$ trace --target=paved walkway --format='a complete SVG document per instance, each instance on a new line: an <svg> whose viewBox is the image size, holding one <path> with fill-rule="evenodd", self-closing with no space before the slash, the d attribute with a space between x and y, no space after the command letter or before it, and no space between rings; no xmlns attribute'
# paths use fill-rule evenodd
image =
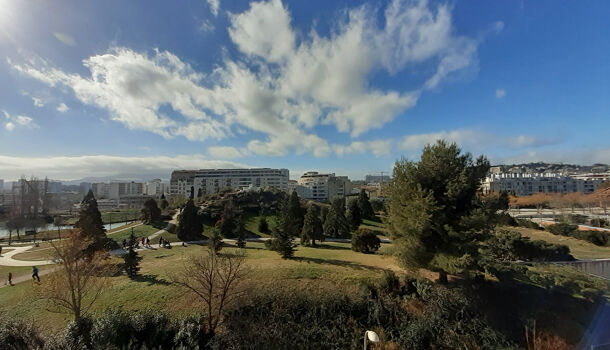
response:
<svg viewBox="0 0 610 350"><path fill-rule="evenodd" d="M12 251L3 254L0 258L0 266L30 266L49 265L55 263L51 260L46 260L26 261L13 259L14 255L25 252L35 246L21 246L19 247L15 246L11 246Z"/></svg>
<svg viewBox="0 0 610 350"><path fill-rule="evenodd" d="M15 277L13 277L12 282L13 285L29 281L32 281L32 278L30 274L21 276ZM44 276L52 272L57 271L58 267L48 269L39 271L39 277ZM9 287L8 282L7 280L3 280L0 285L0 288L7 287Z"/></svg>

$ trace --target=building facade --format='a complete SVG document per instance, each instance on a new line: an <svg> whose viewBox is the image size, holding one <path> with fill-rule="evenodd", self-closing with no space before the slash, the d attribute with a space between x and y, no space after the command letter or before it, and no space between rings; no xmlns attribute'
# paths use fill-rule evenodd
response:
<svg viewBox="0 0 610 350"><path fill-rule="evenodd" d="M169 187L167 183L163 183L161 179L154 179L144 184L144 193L149 196L155 197L156 198L160 198L162 194L164 194L168 192Z"/></svg>
<svg viewBox="0 0 610 350"><path fill-rule="evenodd" d="M329 201L336 197L344 197L352 193L352 185L347 176L337 176L333 173L322 174L314 171L303 174L297 182L295 190L299 193L299 187L303 187L308 189L300 189L303 198L319 201Z"/></svg>
<svg viewBox="0 0 610 350"><path fill-rule="evenodd" d="M123 197L137 195L144 195L144 184L135 182L112 182L110 183L94 183L91 188L94 194L97 199L111 199L118 200Z"/></svg>
<svg viewBox="0 0 610 350"><path fill-rule="evenodd" d="M517 196L526 196L538 193L571 193L575 192L584 193L593 193L600 184L610 179L610 175L606 176L587 176L587 174L579 175L565 176L554 173L492 173L487 176L482 185L482 189L483 193L506 191Z"/></svg>
<svg viewBox="0 0 610 350"><path fill-rule="evenodd" d="M212 169L190 170L176 170L172 172L170 183L170 195L175 196L181 195L186 197L195 196L199 194L213 194L225 189L242 190L256 188L269 188L284 191L288 191L289 169L253 168L251 169Z"/></svg>

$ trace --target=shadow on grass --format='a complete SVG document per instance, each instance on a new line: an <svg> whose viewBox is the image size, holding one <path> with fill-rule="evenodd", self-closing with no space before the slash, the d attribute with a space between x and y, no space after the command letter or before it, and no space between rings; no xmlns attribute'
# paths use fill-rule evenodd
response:
<svg viewBox="0 0 610 350"><path fill-rule="evenodd" d="M149 224L155 228L160 229L158 230L165 229L168 225L168 221L155 221L157 222L153 222Z"/></svg>
<svg viewBox="0 0 610 350"><path fill-rule="evenodd" d="M331 245L323 243L322 244L318 243L317 242L316 246L310 246L308 247L319 249L339 250L351 250L351 248L346 246L339 246Z"/></svg>
<svg viewBox="0 0 610 350"><path fill-rule="evenodd" d="M171 285L171 283L163 279L160 279L153 275L139 275L132 279L132 280L136 282L141 282L148 283L148 285Z"/></svg>
<svg viewBox="0 0 610 350"><path fill-rule="evenodd" d="M355 269L358 270L363 270L376 271L381 272L386 270L378 267L369 266L353 262L333 259L325 259L306 257L295 257L294 260L302 262L320 264L327 264Z"/></svg>

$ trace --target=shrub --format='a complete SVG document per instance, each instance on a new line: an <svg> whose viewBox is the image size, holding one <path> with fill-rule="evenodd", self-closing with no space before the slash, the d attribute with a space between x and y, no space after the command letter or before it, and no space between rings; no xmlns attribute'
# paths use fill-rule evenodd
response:
<svg viewBox="0 0 610 350"><path fill-rule="evenodd" d="M0 319L0 349L42 349L44 342L32 324L17 320L6 318L3 315Z"/></svg>
<svg viewBox="0 0 610 350"><path fill-rule="evenodd" d="M397 294L400 290L400 283L399 279L394 272L388 271L384 271L383 275L381 279L380 286L379 285L380 290L388 294Z"/></svg>
<svg viewBox="0 0 610 350"><path fill-rule="evenodd" d="M578 229L578 226L564 223L559 223L555 224L546 226L546 230L552 233L552 234L564 236L569 236L575 231Z"/></svg>
<svg viewBox="0 0 610 350"><path fill-rule="evenodd" d="M370 200L370 203L374 212L380 212L385 211L385 205L383 201L379 199L375 198Z"/></svg>
<svg viewBox="0 0 610 350"><path fill-rule="evenodd" d="M499 225L508 226L518 226L518 224L516 220L510 214L506 213L501 213L497 215L497 222Z"/></svg>
<svg viewBox="0 0 610 350"><path fill-rule="evenodd" d="M268 233L270 232L267 220L263 215L259 220L258 225L258 231L262 233Z"/></svg>
<svg viewBox="0 0 610 350"><path fill-rule="evenodd" d="M351 239L352 246L352 250L363 253L373 253L379 249L381 243L380 239L376 236L374 232L364 229L358 229L352 236L352 241Z"/></svg>
<svg viewBox="0 0 610 350"><path fill-rule="evenodd" d="M524 261L569 261L574 259L570 254L569 246L553 244L540 240L531 241L528 237L522 237L519 232L507 230L500 230L487 242L487 246L491 253L494 259L505 261L523 260Z"/></svg>
<svg viewBox="0 0 610 350"><path fill-rule="evenodd" d="M544 228L540 225L537 223L530 220L524 219L516 219L517 226L522 227L534 229L539 230L544 230Z"/></svg>
<svg viewBox="0 0 610 350"><path fill-rule="evenodd" d="M594 230L577 230L572 232L571 236L575 238L587 241L594 244L598 246L606 246L608 243L608 235L606 232Z"/></svg>

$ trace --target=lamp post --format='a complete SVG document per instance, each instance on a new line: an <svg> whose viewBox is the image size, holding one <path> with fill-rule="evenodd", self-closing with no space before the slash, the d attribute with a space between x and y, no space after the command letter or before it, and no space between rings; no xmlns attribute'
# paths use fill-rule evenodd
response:
<svg viewBox="0 0 610 350"><path fill-rule="evenodd" d="M376 332L372 331L366 331L364 335L364 350L367 350L367 338L368 340L369 341L375 343L379 342L379 338Z"/></svg>

